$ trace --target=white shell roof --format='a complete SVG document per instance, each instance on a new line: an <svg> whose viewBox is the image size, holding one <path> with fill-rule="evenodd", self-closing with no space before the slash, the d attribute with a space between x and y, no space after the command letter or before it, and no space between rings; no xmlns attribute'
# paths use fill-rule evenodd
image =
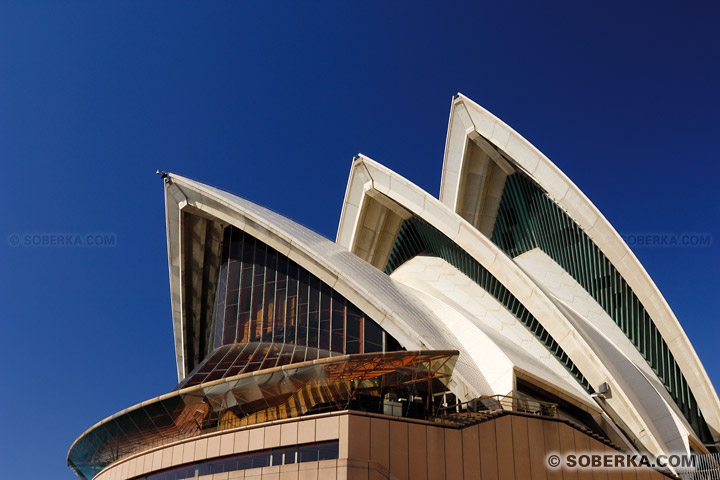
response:
<svg viewBox="0 0 720 480"><path fill-rule="evenodd" d="M352 247L357 242L361 219L368 204L367 198L381 194L389 201L421 218L440 231L482 265L493 275L532 313L580 370L587 380L596 388L602 383L610 381L613 386L613 397L606 400L612 414L619 416L647 450L656 454L670 451L668 445L677 446L678 426L661 428L650 425L657 421L632 392L632 386L627 382L614 382L614 373L619 371L602 350L596 351L597 341L587 330L578 327L572 314L563 304L558 303L517 264L486 237L447 206L401 176L372 160L362 155L355 159L348 184L338 234L338 244ZM525 364L522 356L513 356L511 347L505 354L520 365ZM657 392L647 392L658 400L665 402ZM573 388L564 392L577 397ZM502 347L502 342L494 341L495 346ZM563 382L558 382L557 387L562 389ZM689 433L689 426L681 429ZM616 354L626 357L616 349Z"/></svg>
<svg viewBox="0 0 720 480"><path fill-rule="evenodd" d="M379 265L387 256L401 221L411 215L420 217L456 243L500 281L545 327L594 387L621 374L624 378L613 384L614 394L606 403L638 437L648 450L657 454L682 446L687 450L687 422L677 417L676 408L667 408L667 394L657 392L657 381L645 367L635 368L626 342L617 346L572 309L576 306L558 300L539 279L536 271L531 275L456 212L462 175L466 142L479 138L502 149L505 168L522 170L539 184L590 235L638 295L672 349L709 424L717 431L720 426L720 404L714 389L685 334L654 284L632 253L602 215L567 177L531 144L487 111L460 95L453 100L439 200L397 174L366 157L355 158L348 182L336 243L283 216L244 199L171 173L166 184L166 199L170 277L179 378L185 376L183 312L188 300L183 298L183 211L242 229L303 266L356 305L408 349L452 349L460 351L451 387L461 399L507 386L508 368L544 378L588 406L586 393L578 389L556 365L533 361L533 355L507 333L477 323L478 315L465 308L462 301L428 284L422 286L404 273L402 267L389 277L367 262ZM495 353L480 352L462 332L475 328L476 340ZM493 354L505 366L494 371L486 365ZM632 380L646 379L640 392L633 391Z"/></svg>
<svg viewBox="0 0 720 480"><path fill-rule="evenodd" d="M323 236L277 213L234 195L177 175L168 174L170 181L166 183L168 218L178 216L182 209L193 207L191 211L211 216L226 224L231 224L245 231L284 254L328 284L372 318L408 350L458 350L460 353L451 385L459 396L471 398L481 392L484 381L478 370L466 362L467 352L430 309L406 293L407 287L399 283ZM183 299L179 292L182 275L182 262L179 256L174 258L172 252L179 250L182 236L180 228L168 230L173 317L176 345L182 346ZM178 369L180 378L185 377L183 359L178 356Z"/></svg>
<svg viewBox="0 0 720 480"><path fill-rule="evenodd" d="M462 94L458 94L453 100L446 143L440 194L440 201L456 211L459 198L459 187L462 181L465 145L467 141L480 137L502 151L514 167L522 171L546 190L548 195L585 231L612 263L641 301L673 354L695 397L706 421L716 436L720 434L720 400L700 360L676 317L650 276L625 242L599 210L571 180L538 149L518 133L494 115Z"/></svg>
<svg viewBox="0 0 720 480"><path fill-rule="evenodd" d="M512 390L512 370L519 369L537 378L543 379L545 384L576 398L576 402L585 403L592 406L592 410L599 411L596 404L571 375L551 354L544 345L491 295L457 269L439 257L419 255L406 262L393 272L391 277L417 289L437 300L434 310L451 309L456 315L442 314L443 320L450 325L454 334L477 362L477 366L489 380L496 379L502 386L510 384L510 388L491 385L492 394L505 393Z"/></svg>

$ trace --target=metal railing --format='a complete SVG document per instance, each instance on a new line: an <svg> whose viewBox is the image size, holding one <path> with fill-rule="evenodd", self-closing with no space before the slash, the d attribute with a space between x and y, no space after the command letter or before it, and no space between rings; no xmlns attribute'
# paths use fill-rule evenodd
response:
<svg viewBox="0 0 720 480"><path fill-rule="evenodd" d="M709 453L711 454L699 455L693 455L693 467L679 470L679 475L682 480L716 480L720 479L720 453Z"/></svg>
<svg viewBox="0 0 720 480"><path fill-rule="evenodd" d="M462 425L494 417L503 412L513 412L554 418L558 418L557 404L512 396L513 395L496 395L492 396L482 396L469 401L452 405L438 409L435 414L435 421L442 423L458 424Z"/></svg>

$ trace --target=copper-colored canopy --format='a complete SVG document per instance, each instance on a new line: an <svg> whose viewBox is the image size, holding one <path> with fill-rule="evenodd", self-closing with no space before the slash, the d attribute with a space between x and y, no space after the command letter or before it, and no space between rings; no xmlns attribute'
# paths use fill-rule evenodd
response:
<svg viewBox="0 0 720 480"><path fill-rule="evenodd" d="M342 355L274 367L224 378L181 389L124 410L102 421L87 431L75 441L68 454L68 465L79 475L89 480L109 464L134 452L205 433L259 422L299 416L311 412L314 407L321 405L338 410L347 409L351 400L362 394L373 395L410 389L420 393L432 393L433 387L443 390L450 378L459 352L450 351L411 351Z"/></svg>

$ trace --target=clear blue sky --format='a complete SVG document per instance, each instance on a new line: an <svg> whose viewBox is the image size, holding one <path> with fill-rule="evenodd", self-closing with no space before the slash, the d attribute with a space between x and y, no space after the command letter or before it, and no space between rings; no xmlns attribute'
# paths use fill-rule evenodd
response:
<svg viewBox="0 0 720 480"><path fill-rule="evenodd" d="M352 156L361 151L433 193L438 193L451 96L459 90L493 112L535 144L583 190L620 232L710 233L715 241L710 248L639 248L635 251L674 309L716 385L720 386L718 299L720 262L719 179L720 73L719 7L717 2L596 2L591 5L492 2L348 2L171 2L4 2L0 3L0 189L4 205L0 217L0 348L4 361L4 394L0 396L0 461L3 478L75 478L65 464L65 454L76 437L99 420L136 403L169 391L176 383L168 279L162 182L154 170L169 170L221 188L260 203L334 238ZM6 239L13 233L87 233L108 232L118 236L115 248L13 248Z"/></svg>

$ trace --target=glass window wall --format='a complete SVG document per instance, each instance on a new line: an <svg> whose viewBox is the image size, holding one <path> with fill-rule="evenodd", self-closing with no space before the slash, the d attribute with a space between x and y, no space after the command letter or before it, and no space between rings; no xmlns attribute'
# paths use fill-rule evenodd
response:
<svg viewBox="0 0 720 480"><path fill-rule="evenodd" d="M224 232L222 254L214 313L214 348L230 344L256 342L277 343L302 346L345 354L403 350L400 344L354 305L314 275L274 249L235 227L227 227Z"/></svg>

